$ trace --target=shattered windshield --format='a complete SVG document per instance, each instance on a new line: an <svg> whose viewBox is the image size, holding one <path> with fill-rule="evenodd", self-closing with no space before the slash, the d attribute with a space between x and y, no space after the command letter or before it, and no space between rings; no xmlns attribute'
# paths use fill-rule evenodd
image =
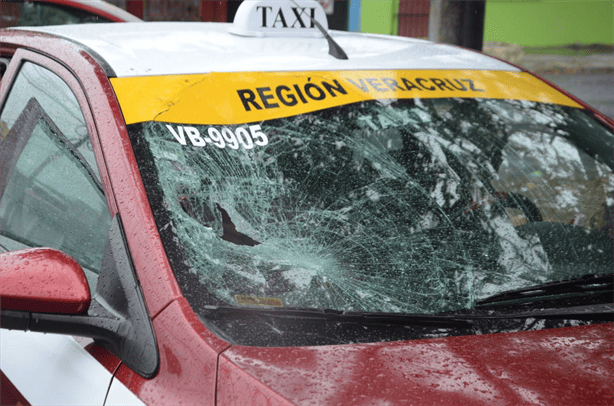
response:
<svg viewBox="0 0 614 406"><path fill-rule="evenodd" d="M612 169L613 134L575 108L515 100L451 99L371 100L278 119L240 125L216 126L152 122L130 125L130 131L160 230L174 265L193 276L184 280L207 292L207 304L246 307L291 307L391 313L435 313L472 308L476 301L500 292L588 274L612 272L612 217L614 181Z"/></svg>
<svg viewBox="0 0 614 406"><path fill-rule="evenodd" d="M574 101L523 71L394 71L269 72L217 73L112 79L164 247L184 296L205 325L230 342L248 345L304 345L404 339L451 334L473 334L431 315L485 312L484 304L524 296L502 293L590 275L613 273L614 133ZM558 307L611 303L612 292L598 298L582 291L561 297ZM391 317L422 316L397 327ZM505 331L533 328L523 322ZM413 327L433 322L425 331ZM486 326L479 331L503 331Z"/></svg>

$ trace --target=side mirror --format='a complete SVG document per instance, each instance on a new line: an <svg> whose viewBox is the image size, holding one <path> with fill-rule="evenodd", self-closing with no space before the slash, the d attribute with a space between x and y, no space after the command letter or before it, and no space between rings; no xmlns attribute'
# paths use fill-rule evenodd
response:
<svg viewBox="0 0 614 406"><path fill-rule="evenodd" d="M73 258L62 252L48 248L34 248L0 254L0 299L3 310L44 313L63 314L78 314L85 313L89 307L91 301L91 297L88 283L82 268Z"/></svg>
<svg viewBox="0 0 614 406"><path fill-rule="evenodd" d="M151 378L157 373L159 362L158 348L153 327L131 258L120 217L118 212L113 218L96 288L95 297L91 298L87 280L83 270L73 258L59 251L48 248L37 248L0 254L0 328L70 335L92 338L118 357L130 368L145 378Z"/></svg>

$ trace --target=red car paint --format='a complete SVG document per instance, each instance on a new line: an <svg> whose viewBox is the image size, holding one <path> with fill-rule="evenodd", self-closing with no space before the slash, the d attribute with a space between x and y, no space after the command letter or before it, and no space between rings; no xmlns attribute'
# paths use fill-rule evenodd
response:
<svg viewBox="0 0 614 406"><path fill-rule="evenodd" d="M0 370L0 400L1 404L6 405L29 405L29 403L21 394L8 378Z"/></svg>
<svg viewBox="0 0 614 406"><path fill-rule="evenodd" d="M218 404L241 404L240 399L268 390L273 390L282 397L298 404L343 404L362 405L385 404L403 405L420 404L455 404L513 405L524 404L560 405L611 405L613 391L611 377L614 366L614 333L612 323L588 326L517 333L480 335L376 344L362 344L324 347L292 348L258 348L233 346L221 356L218 383Z"/></svg>
<svg viewBox="0 0 614 406"><path fill-rule="evenodd" d="M180 298L163 310L153 321L160 353L160 362L159 373L155 378L148 380L141 377L122 364L116 376L123 383L147 404L174 404L178 405L203 404L215 405L218 360L221 353L231 346L230 344L220 339L204 327L189 306L184 298Z"/></svg>
<svg viewBox="0 0 614 406"><path fill-rule="evenodd" d="M115 356L99 345L94 343L89 343L85 348L88 352L104 366L110 373L115 374L121 363L121 360Z"/></svg>
<svg viewBox="0 0 614 406"><path fill-rule="evenodd" d="M2 298L2 308L6 310L37 311L42 307L46 313L58 313L75 314L85 312L89 306L91 298L87 280L76 260L61 251L45 248L34 248L25 250L11 252L0 256L0 269L6 269L11 271L0 287L0 294ZM34 303L30 300L28 293L32 290L36 290L43 301ZM21 296L12 296L7 292L21 292ZM44 280L33 278L38 275L45 275ZM69 297L63 292L69 292Z"/></svg>
<svg viewBox="0 0 614 406"><path fill-rule="evenodd" d="M358 405L391 404L548 404L556 405L611 404L614 363L614 325L610 323L589 326L515 333L431 339L386 343L309 347L267 348L232 346L205 328L183 297L165 255L126 131L120 108L104 71L88 53L67 41L43 35L15 32L5 34L21 46L42 52L65 65L79 78L78 82L71 76L62 77L74 88L82 87L83 92L76 92L79 102L92 108L86 115L102 179L112 213L121 213L134 264L154 327L160 352L160 372L152 379L143 379L106 351L92 344L87 350L144 402L150 404L207 404L230 405L259 404L283 405L294 404L347 404ZM26 58L54 70L57 63L39 54L20 50L15 53L14 59ZM0 90L0 99L6 95L14 70L9 70L3 78Z"/></svg>

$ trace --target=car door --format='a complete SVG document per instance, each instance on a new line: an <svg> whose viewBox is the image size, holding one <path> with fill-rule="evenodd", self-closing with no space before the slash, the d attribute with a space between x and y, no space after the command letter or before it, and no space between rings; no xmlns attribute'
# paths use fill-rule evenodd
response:
<svg viewBox="0 0 614 406"><path fill-rule="evenodd" d="M85 271L91 291L94 292L107 240L111 219L91 140L94 127L92 117L77 79L59 64L27 51L18 50L6 74L2 79L2 104L0 112L0 246L0 253L32 247L51 247L67 253L76 259ZM93 357L71 336L7 330L0 330L0 368L2 372L2 404L25 400L31 404L103 404L113 375Z"/></svg>

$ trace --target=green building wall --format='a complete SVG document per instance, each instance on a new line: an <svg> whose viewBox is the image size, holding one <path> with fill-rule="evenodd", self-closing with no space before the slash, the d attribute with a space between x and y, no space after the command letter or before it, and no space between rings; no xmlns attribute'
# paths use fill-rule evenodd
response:
<svg viewBox="0 0 614 406"><path fill-rule="evenodd" d="M583 44L614 44L614 0L486 0L484 41L489 42L495 41L519 44L525 46L548 46L578 43ZM368 33L397 34L399 0L360 0L360 31Z"/></svg>
<svg viewBox="0 0 614 406"><path fill-rule="evenodd" d="M388 34L395 35L398 33L398 20L397 15L399 7L399 0L362 0L360 13L361 17L360 27L361 32L368 33Z"/></svg>
<svg viewBox="0 0 614 406"><path fill-rule="evenodd" d="M498 0L488 0L486 4L484 36L484 41L495 41L520 44L524 46L544 46L561 45L577 43L584 44L614 44L614 2L610 0L534 0L530 1Z"/></svg>

